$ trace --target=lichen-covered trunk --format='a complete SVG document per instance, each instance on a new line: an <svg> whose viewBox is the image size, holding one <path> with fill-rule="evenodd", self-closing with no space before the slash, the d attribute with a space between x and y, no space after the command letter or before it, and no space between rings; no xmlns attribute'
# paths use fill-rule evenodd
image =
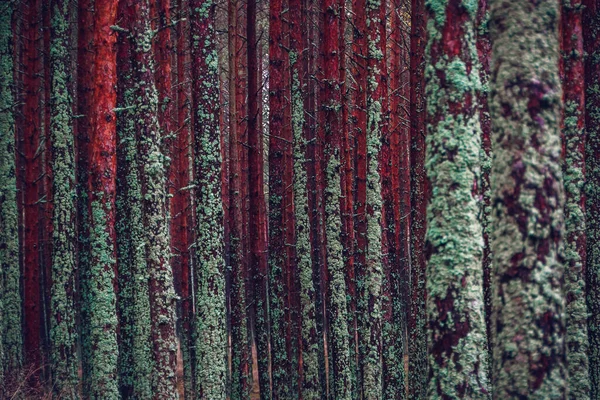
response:
<svg viewBox="0 0 600 400"><path fill-rule="evenodd" d="M120 32L117 44L117 67L118 81L117 106L119 110L117 114L117 183L116 212L117 255L119 287L118 307L120 320L119 341L119 383L121 395L125 398L150 399L152 394L151 380L152 366L152 356L150 344L150 306L148 288L146 254L144 244L144 233L141 186L139 172L138 137L135 125L135 108L136 86L132 62L132 40L128 32ZM118 9L118 21L120 28L131 30L134 16L133 1L120 1Z"/></svg>
<svg viewBox="0 0 600 400"><path fill-rule="evenodd" d="M4 377L9 375L11 371L17 371L22 361L22 346L21 323L22 319L20 270L19 255L19 224L17 204L17 195L15 137L15 113L14 78L13 74L14 66L14 34L12 20L16 8L10 1L0 16L0 268L2 272L0 276L0 333L2 337L0 345L0 380L4 381ZM2 389L3 385L0 385L0 396L3 396Z"/></svg>
<svg viewBox="0 0 600 400"><path fill-rule="evenodd" d="M154 0L156 3L157 18L156 27L156 36L154 40L154 51L156 64L155 75L156 89L158 93L158 118L162 136L164 137L162 147L165 152L172 147L167 145L174 142L172 131L174 112L174 101L172 97L172 70L171 59L173 51L171 37L171 0ZM174 160L168 159L166 163L169 167ZM184 21L178 21L179 24Z"/></svg>
<svg viewBox="0 0 600 400"><path fill-rule="evenodd" d="M558 28L559 16L559 2L511 2L492 0L490 4L490 33L492 44L492 73L490 79L490 110L492 121L492 149L494 154L491 172L491 242L493 273L493 376L494 398L564 399L566 392L566 372L564 343L563 250L563 211L564 199L561 166L560 118L561 110L561 88L558 74L559 54Z"/></svg>
<svg viewBox="0 0 600 400"><path fill-rule="evenodd" d="M22 150L19 165L23 179L21 184L23 208L23 241L22 245L23 259L23 331L25 364L35 371L28 380L33 383L41 377L42 369L42 332L44 320L43 304L42 249L41 233L44 227L44 203L40 201L43 191L44 169L42 155L42 87L40 78L42 74L41 35L41 0L23 3L22 10L24 20L23 39L23 62L26 67L23 74L22 111L24 125L22 129Z"/></svg>
<svg viewBox="0 0 600 400"><path fill-rule="evenodd" d="M114 110L116 103L116 53L115 49L116 33L109 28L115 24L117 5L115 0L96 0L94 6L92 39L96 49L90 61L93 63L94 79L92 84L87 113L89 120L89 165L88 186L90 225L90 260L89 268L82 277L83 305L88 326L82 339L84 350L84 379L83 394L92 399L119 399L117 368L118 355L116 297L115 228L116 122Z"/></svg>
<svg viewBox="0 0 600 400"><path fill-rule="evenodd" d="M290 24L290 56L291 78L291 109L293 144L293 186L295 218L296 258L299 286L300 306L300 332L302 363L300 374L301 385L299 389L300 398L308 400L320 399L319 352L316 321L315 289L313 279L313 266L310 241L311 231L309 216L306 140L306 134L307 124L305 114L306 76L306 60L308 56L305 51L307 37L302 23L306 21L306 4L298 0L289 0Z"/></svg>
<svg viewBox="0 0 600 400"><path fill-rule="evenodd" d="M257 17L257 0L247 0L246 36L247 40L248 118L247 122L248 130L248 175L249 197L249 230L248 237L250 250L249 259L249 271L254 293L254 335L256 343L258 371L258 383L261 399L266 400L270 399L269 344L268 288L267 231L267 221L264 188L264 159L262 127L260 121L262 94L259 83L262 78L259 73L261 60L258 56L258 51L259 42L256 31Z"/></svg>
<svg viewBox="0 0 600 400"><path fill-rule="evenodd" d="M586 252L585 219L585 196L583 192L585 179L585 97L584 54L582 24L582 0L567 0L562 2L561 17L561 36L564 74L563 93L564 110L563 119L563 146L564 158L563 165L565 200L564 216L565 220L565 314L566 334L565 338L567 357L568 387L568 395L571 400L589 398L590 388L588 364L588 351L589 347L587 323L588 315L585 294L585 268Z"/></svg>
<svg viewBox="0 0 600 400"><path fill-rule="evenodd" d="M362 168L365 174L365 222L366 226L364 242L364 265L362 266L361 289L358 293L360 299L359 318L359 355L360 381L362 396L366 399L377 399L381 397L382 382L380 354L381 350L382 304L383 262L384 237L382 230L383 217L382 174L385 170L380 163L382 136L386 127L384 111L386 84L383 77L386 73L385 58L385 44L386 40L385 17L386 2L376 0L368 0L364 10L354 10L366 14L367 26L367 75L366 98L367 122L365 136L366 152ZM381 159L382 163L390 161Z"/></svg>
<svg viewBox="0 0 600 400"><path fill-rule="evenodd" d="M600 107L600 57L600 3L596 0L587 0L583 2L585 7L583 11L583 31L584 49L587 54L585 61L585 130L585 171L586 177L585 198L585 219L586 223L585 232L587 244L587 251L585 263L585 273L587 294L588 324L590 388L590 398L594 400L600 399L600 248L600 207L598 182L600 181L600 115L598 111Z"/></svg>
<svg viewBox="0 0 600 400"><path fill-rule="evenodd" d="M408 342L409 364L408 376L409 398L416 400L424 399L426 395L427 379L427 357L425 293L426 278L425 274L426 264L424 251L426 227L426 215L428 192L428 185L425 167L425 111L424 88L424 60L426 37L424 0L411 0L411 6L410 74L410 143L411 208L410 225L411 229L410 298L410 304L408 316Z"/></svg>
<svg viewBox="0 0 600 400"><path fill-rule="evenodd" d="M326 273L326 304L328 332L328 344L331 356L329 360L329 373L332 377L329 391L334 399L342 400L351 399L351 382L350 359L344 257L343 257L341 208L340 197L342 192L341 169L341 147L340 118L341 96L339 40L341 21L341 0L326 0L321 3L321 11L323 26L323 36L320 46L322 60L323 76L320 92L320 111L323 123L319 128L321 137L324 141L323 156L323 180L324 226L325 256L324 265Z"/></svg>
<svg viewBox="0 0 600 400"><path fill-rule="evenodd" d="M384 292L384 304L382 330L382 392L384 398L406 399L406 377L404 361L405 351L405 342L408 277L410 253L410 217L410 187L409 156L408 103L407 99L408 93L407 77L408 69L406 22L407 2L403 0L395 0L391 5L391 30L389 48L390 65L389 84L389 139L384 143L389 151L389 162L383 164L387 170L386 176L385 217L387 227L388 259L385 269Z"/></svg>
<svg viewBox="0 0 600 400"><path fill-rule="evenodd" d="M196 224L196 314L194 322L195 338L195 397L222 400L226 398L227 343L225 289L225 265L223 241L223 207L221 191L221 149L219 119L219 85L215 30L215 14L216 2L203 0L190 0L191 20L190 32L191 36L192 94L194 121L193 129L194 141L194 168L196 180L195 198ZM234 368L241 367L233 363Z"/></svg>
<svg viewBox="0 0 600 400"><path fill-rule="evenodd" d="M438 3L427 3L429 37L426 49L427 62L425 95L427 99L426 107L427 139L426 169L432 192L427 212L426 256L427 260L427 319L429 372L427 398L454 398L489 399L491 390L488 377L488 359L484 309L482 265L483 249L483 233L479 215L479 196L481 133L477 96L481 88L475 31L477 11L477 3L460 0L450 0Z"/></svg>
<svg viewBox="0 0 600 400"><path fill-rule="evenodd" d="M155 84L155 68L152 47L153 30L150 25L149 0L142 0L133 3L134 17L131 30L132 38L133 78L136 82L136 89L134 95L135 127L138 137L139 168L143 211L144 240L149 288L151 328L151 344L153 357L152 374L152 394L155 399L178 399L176 370L177 366L177 341L175 325L175 296L172 271L169 260L170 256L167 214L165 157L162 150L160 129L158 119L158 95Z"/></svg>
<svg viewBox="0 0 600 400"><path fill-rule="evenodd" d="M290 278L292 261L288 256L288 246L289 228L294 226L293 221L289 221L288 207L294 207L289 202L289 194L293 184L291 177L292 160L289 156L293 142L289 108L289 97L286 77L288 61L284 47L287 43L284 28L283 2L279 0L271 1L269 16L269 97L270 118L269 125L269 261L271 336L271 357L273 388L273 399L291 399L297 391L296 382L293 381L294 369L291 353L290 320L291 311L289 307L293 293L293 287Z"/></svg>
<svg viewBox="0 0 600 400"><path fill-rule="evenodd" d="M491 303L491 254L489 241L490 195L491 131L491 121L488 102L491 46L488 27L489 13L488 0L479 0L476 31L478 36L476 44L480 66L479 70L481 83L481 89L478 93L478 101L482 143L481 162L481 175L479 188L481 195L480 215L483 232L483 257L482 261L483 271L483 282L484 304L488 348L490 355L490 361L489 365L491 370L491 344L492 340L491 327L492 308Z"/></svg>
<svg viewBox="0 0 600 400"><path fill-rule="evenodd" d="M51 166L53 178L52 183L52 196L54 200L52 218L53 231L52 242L50 325L51 366L53 385L53 392L56 396L67 399L79 399L78 380L77 334L75 308L76 239L75 166L73 116L73 108L70 89L71 48L70 3L65 0L53 0L52 5L50 44L50 85L51 95L50 102Z"/></svg>

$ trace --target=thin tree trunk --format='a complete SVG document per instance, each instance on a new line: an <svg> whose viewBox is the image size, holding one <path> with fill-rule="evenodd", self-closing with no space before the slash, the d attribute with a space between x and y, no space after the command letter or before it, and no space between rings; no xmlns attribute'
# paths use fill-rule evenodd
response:
<svg viewBox="0 0 600 400"><path fill-rule="evenodd" d="M598 199L598 182L600 182L600 115L597 111L600 106L600 95L597 84L600 78L600 65L598 56L600 52L600 3L595 0L587 0L582 3L585 7L583 11L583 29L584 49L587 54L585 61L585 110L586 140L585 144L586 196L585 210L587 249L585 268L587 294L589 353L590 389L590 398L594 400L600 399L600 300L600 249L598 245L600 241L600 203Z"/></svg>
<svg viewBox="0 0 600 400"><path fill-rule="evenodd" d="M585 97L584 54L582 24L582 0L563 1L561 11L563 63L564 71L563 100L564 104L563 127L563 149L565 158L563 168L566 200L565 207L565 298L566 349L567 355L569 399L589 399L590 388L588 364L589 344L588 339L587 318L588 314L585 296L585 271L584 267L586 258L585 213L585 197L583 190L585 179Z"/></svg>
<svg viewBox="0 0 600 400"><path fill-rule="evenodd" d="M50 93L50 123L51 143L52 195L54 199L52 219L53 230L52 243L50 323L51 366L53 385L53 393L58 397L68 399L79 399L78 386L78 361L76 349L77 335L75 308L76 237L75 168L73 119L73 108L69 85L69 77L71 65L71 51L70 5L68 0L53 0L51 9L52 17L50 44Z"/></svg>
<svg viewBox="0 0 600 400"><path fill-rule="evenodd" d="M491 175L491 245L494 270L493 318L494 356L493 381L495 398L520 397L552 399L565 398L566 372L564 342L564 299L562 295L563 267L562 247L564 199L560 157L561 153L560 134L561 89L558 72L559 56L559 2L527 3L492 0L490 4L492 55L495 67L490 78L493 157Z"/></svg>
<svg viewBox="0 0 600 400"><path fill-rule="evenodd" d="M450 0L445 8L428 5L429 32L426 75L427 121L427 154L426 167L432 193L428 209L426 245L427 253L427 299L429 378L427 398L452 398L489 399L491 390L488 378L487 344L483 300L483 281L481 265L483 255L482 228L479 218L479 195L481 134L477 96L481 87L478 58L475 43L476 10L469 8L459 0Z"/></svg>
<svg viewBox="0 0 600 400"><path fill-rule="evenodd" d="M83 392L90 398L119 399L117 367L118 352L117 337L118 323L116 309L115 221L116 129L114 108L116 104L116 55L115 48L116 34L110 28L115 22L117 2L113 0L96 0L93 17L93 42L96 49L92 58L94 77L87 112L89 116L89 178L88 182L90 223L90 260L89 269L84 277L83 300L89 325L83 338L83 345L85 349L84 380Z"/></svg>
<svg viewBox="0 0 600 400"><path fill-rule="evenodd" d="M426 213L428 193L428 184L425 169L425 111L424 88L424 53L426 38L424 0L411 0L410 83L410 138L411 144L410 155L411 197L411 253L410 276L410 305L408 317L408 339L409 368L408 372L409 398L416 400L424 399L426 395L427 379L427 351L425 295L426 278L425 274L426 266L424 250L426 227Z"/></svg>
<svg viewBox="0 0 600 400"><path fill-rule="evenodd" d="M196 262L197 306L194 327L196 334L196 378L196 398L219 399L224 400L226 396L227 343L225 289L225 262L223 250L223 206L221 196L221 147L219 129L219 89L215 29L215 11L216 5L215 1L190 0L191 15L192 75L194 126L194 165L196 180Z"/></svg>

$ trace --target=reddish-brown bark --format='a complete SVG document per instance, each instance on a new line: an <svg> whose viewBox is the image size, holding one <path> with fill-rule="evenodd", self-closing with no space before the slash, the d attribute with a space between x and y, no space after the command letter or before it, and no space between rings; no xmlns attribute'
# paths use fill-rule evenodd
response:
<svg viewBox="0 0 600 400"><path fill-rule="evenodd" d="M159 104L158 113L159 122L163 136L167 136L171 134L173 124L174 112L174 100L172 97L172 72L171 57L172 53L171 28L170 26L171 22L171 0L156 0L157 21L156 25L157 34L154 42L156 69L155 73ZM175 138L166 139L166 143L174 142Z"/></svg>
<svg viewBox="0 0 600 400"><path fill-rule="evenodd" d="M23 257L23 329L25 362L35 371L33 379L39 376L42 359L42 333L44 318L43 309L44 305L41 257L43 246L41 234L44 228L44 203L40 201L43 194L43 179L44 167L42 163L41 139L42 119L42 98L43 90L40 78L42 71L40 48L41 30L41 0L23 3L22 11L24 20L23 37L24 66L23 81L23 103L22 110L24 125L22 129L22 154L18 168L23 170L21 187L23 198L23 243L22 247Z"/></svg>
<svg viewBox="0 0 600 400"><path fill-rule="evenodd" d="M267 288L268 284L267 245L267 226L266 207L264 191L264 162L262 126L260 124L262 93L260 89L260 68L261 60L258 56L257 48L259 44L256 29L256 0L247 0L246 37L247 41L248 117L248 174L249 196L249 227L248 238L250 250L249 259L249 269L254 295L254 320L255 338L257 350L258 377L261 398L270 399L269 350L269 325Z"/></svg>
<svg viewBox="0 0 600 400"><path fill-rule="evenodd" d="M408 318L409 346L409 398L417 400L425 396L427 372L425 321L426 317L425 302L425 278L426 262L424 252L424 242L426 230L426 215L428 192L427 178L424 166L425 156L425 113L424 90L424 52L426 40L424 0L412 0L410 58L410 138L411 142L410 157L411 197L411 271L410 306Z"/></svg>

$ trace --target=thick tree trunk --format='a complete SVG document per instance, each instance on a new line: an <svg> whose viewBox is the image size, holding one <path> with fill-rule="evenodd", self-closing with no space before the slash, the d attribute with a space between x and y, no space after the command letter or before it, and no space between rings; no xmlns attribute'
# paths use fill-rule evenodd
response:
<svg viewBox="0 0 600 400"><path fill-rule="evenodd" d="M569 0L562 3L561 18L561 36L563 55L564 78L563 93L564 111L563 118L563 140L564 162L563 168L565 195L565 298L566 348L567 354L569 399L589 399L590 388L588 364L588 356L589 348L587 322L588 315L585 294L585 271L584 267L586 259L585 212L585 196L583 192L585 180L585 98L584 53L582 23L582 0Z"/></svg>
<svg viewBox="0 0 600 400"><path fill-rule="evenodd" d="M477 97L481 87L478 57L475 45L476 9L469 8L460 0L450 0L445 7L428 6L429 30L425 95L427 99L427 152L426 167L432 194L428 208L426 244L427 254L427 313L429 376L427 398L455 398L488 399L491 391L488 376L488 359L483 296L483 281L481 265L483 256L482 227L479 218L479 198L481 134Z"/></svg>
<svg viewBox="0 0 600 400"><path fill-rule="evenodd" d="M117 2L113 0L96 0L93 15L93 33L92 40L96 49L92 57L94 76L91 88L91 97L86 112L89 119L89 176L88 180L90 227L90 263L83 280L83 307L86 311L88 327L83 338L83 344L85 353L84 366L84 393L90 398L115 399L119 397L117 381L117 360L118 356L117 333L118 324L116 310L115 219L116 129L114 108L116 104L116 54L115 49L116 33L109 28L115 23Z"/></svg>
<svg viewBox="0 0 600 400"><path fill-rule="evenodd" d="M137 84L134 101L136 128L139 138L138 145L140 178L143 210L143 222L145 230L146 261L148 270L151 326L151 338L153 354L152 385L153 399L178 399L176 370L177 366L177 341L175 327L175 297L172 271L169 259L170 254L166 202L166 173L158 117L158 96L155 84L154 65L152 46L153 31L150 25L149 4L148 0L134 2L134 19L132 25L133 77Z"/></svg>
<svg viewBox="0 0 600 400"><path fill-rule="evenodd" d="M121 394L125 398L149 399L152 395L151 379L152 371L152 354L150 344L150 308L143 220L142 197L139 172L138 137L135 125L135 111L136 85L132 63L133 51L132 39L129 33L134 17L133 1L119 1L118 22L126 32L120 32L117 47L117 65L118 83L117 106L119 110L117 114L117 187L116 210L118 223L116 227L119 288L118 306L120 314L119 349L119 381Z"/></svg>
<svg viewBox="0 0 600 400"><path fill-rule="evenodd" d="M598 182L600 182L600 115L597 111L600 107L600 91L598 91L598 84L600 77L600 25L600 2L593 0L587 0L583 2L585 7L583 11L583 29L584 49L587 54L585 61L585 107L586 140L585 145L586 197L585 209L587 249L585 269L587 292L589 350L590 391L590 398L595 400L600 399L600 300L600 230L600 202L598 198Z"/></svg>
<svg viewBox="0 0 600 400"><path fill-rule="evenodd" d="M495 398L522 397L545 399L565 398L566 376L564 341L564 302L562 294L563 268L562 248L564 199L560 157L561 153L560 132L561 91L558 73L559 53L558 30L559 2L507 2L494 0L490 4L490 28L494 66L490 81L490 108L492 123L493 160L491 174L491 244L494 273L493 311L494 315L493 383Z"/></svg>
<svg viewBox="0 0 600 400"><path fill-rule="evenodd" d="M409 398L416 400L424 399L426 395L427 379L427 355L425 294L426 278L425 274L426 264L424 252L426 225L426 213L428 194L428 184L425 169L425 113L424 88L424 52L426 38L424 0L412 0L411 5L410 80L410 138L411 144L410 155L411 197L411 253L410 276L410 305L408 317L408 339L409 368L408 372Z"/></svg>
<svg viewBox="0 0 600 400"><path fill-rule="evenodd" d="M73 108L70 89L71 48L70 5L68 0L52 0L52 18L50 44L50 122L51 144L52 196L54 200L52 219L53 232L52 243L50 325L51 366L53 385L53 393L58 397L68 399L79 399L78 384L77 333L75 307L76 238L75 165L73 119Z"/></svg>
<svg viewBox="0 0 600 400"><path fill-rule="evenodd" d="M13 74L14 66L14 33L12 21L16 8L14 4L10 2L0 15L0 133L0 201L0 269L2 273L0 277L0 333L3 337L0 341L0 381L4 382L4 378L21 367L22 359L22 334L21 330L22 322L20 270L19 255L19 221L17 203L17 189L15 155L15 113L14 78ZM0 385L0 398L2 394L3 385Z"/></svg>
<svg viewBox="0 0 600 400"><path fill-rule="evenodd" d="M194 328L196 333L195 366L196 398L226 399L227 340L225 292L225 261L223 251L223 207L221 195L221 147L219 129L219 85L215 30L215 13L216 3L212 1L191 0L190 5L191 15L192 77L194 125L194 167L196 179L196 264L197 302L195 324ZM232 368L240 368L239 364L234 363ZM243 398L239 392L236 398Z"/></svg>

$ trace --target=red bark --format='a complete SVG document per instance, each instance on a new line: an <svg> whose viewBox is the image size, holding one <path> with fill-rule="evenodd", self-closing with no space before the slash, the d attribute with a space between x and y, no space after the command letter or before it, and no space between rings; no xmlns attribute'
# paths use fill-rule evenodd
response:
<svg viewBox="0 0 600 400"><path fill-rule="evenodd" d="M425 301L425 278L426 262L424 250L426 227L426 214L428 194L428 184L424 165L425 157L425 115L424 88L424 52L426 40L424 0L412 0L410 62L410 133L411 147L410 151L411 201L411 286L410 290L411 298L408 322L409 342L409 398L417 400L425 397L427 374L426 341L425 322L426 318Z"/></svg>
<svg viewBox="0 0 600 400"><path fill-rule="evenodd" d="M257 48L259 44L256 29L256 0L247 0L247 13L246 30L248 63L247 64L248 92L248 154L249 214L249 228L248 237L250 249L249 262L251 281L253 287L255 312L254 316L255 336L257 350L258 378L261 398L266 399L270 398L269 353L269 325L267 288L268 284L267 245L267 226L266 207L264 191L264 161L262 127L260 121L262 94L259 82L261 60L258 56Z"/></svg>
<svg viewBox="0 0 600 400"><path fill-rule="evenodd" d="M33 380L36 380L40 373L39 369L42 361L42 329L44 320L43 309L43 291L41 255L43 245L41 233L44 226L44 206L40 201L43 194L43 171L41 145L41 131L42 89L40 77L42 70L42 58L39 50L41 35L40 25L41 19L41 0L23 3L24 28L23 35L24 68L26 72L23 75L23 119L25 123L22 129L23 141L19 168L23 170L21 189L23 193L23 222L24 226L22 252L23 250L23 295L24 299L23 312L24 325L23 329L25 362L35 371Z"/></svg>
<svg viewBox="0 0 600 400"><path fill-rule="evenodd" d="M167 136L171 134L174 114L174 102L172 96L172 85L171 81L172 75L171 57L172 53L171 28L171 16L170 14L171 0L156 0L157 22L157 34L155 40L155 51L156 69L155 73L159 104L158 113L159 122L163 136ZM166 139L166 143L174 142L174 138Z"/></svg>

